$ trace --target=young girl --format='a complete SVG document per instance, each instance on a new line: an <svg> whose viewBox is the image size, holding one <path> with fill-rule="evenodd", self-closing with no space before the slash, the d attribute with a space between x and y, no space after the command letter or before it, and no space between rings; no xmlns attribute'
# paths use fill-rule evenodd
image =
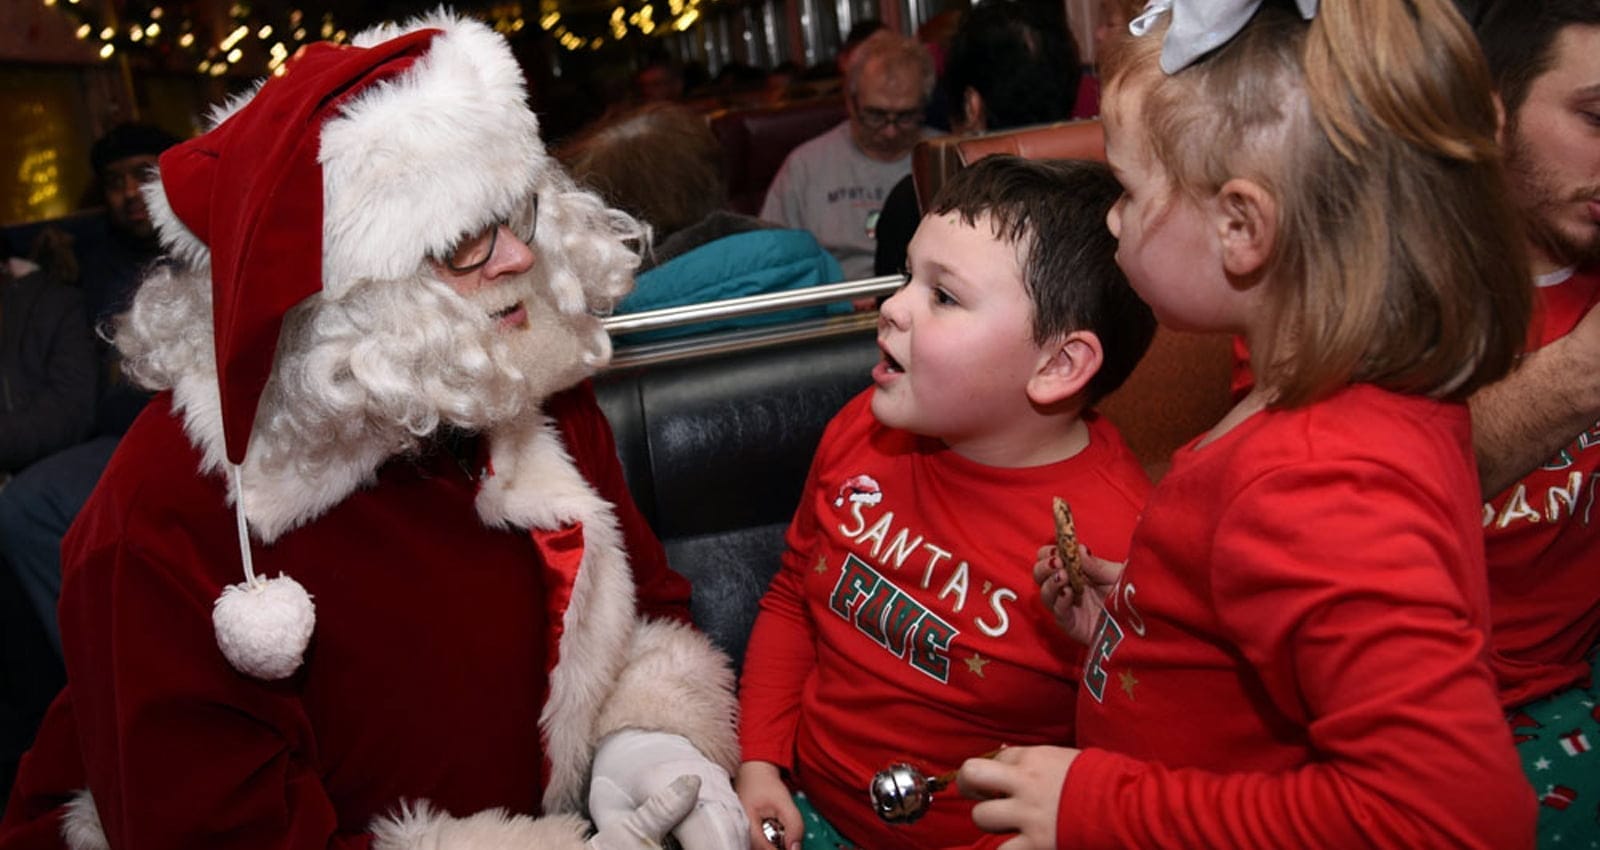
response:
<svg viewBox="0 0 1600 850"><path fill-rule="evenodd" d="M1126 191L1107 221L1119 239L1118 262L1161 321L1177 328L1243 334L1259 385L1211 431L1180 451L1149 501L1124 566L1092 560L1096 589L1075 605L1046 549L1034 569L1047 605L1090 649L1077 707L1079 749L1028 747L965 763L959 778L980 828L1023 833L1006 849L1062 847L1532 847L1535 803L1519 768L1484 659L1488 623L1478 487L1464 397L1510 368L1527 325L1531 293L1494 146L1495 110L1473 37L1447 0L1324 0L1309 22L1289 6L1234 7L1236 35L1218 28L1228 11L1178 0L1177 9L1148 11L1131 29L1155 28L1119 48L1108 69L1107 154Z"/></svg>

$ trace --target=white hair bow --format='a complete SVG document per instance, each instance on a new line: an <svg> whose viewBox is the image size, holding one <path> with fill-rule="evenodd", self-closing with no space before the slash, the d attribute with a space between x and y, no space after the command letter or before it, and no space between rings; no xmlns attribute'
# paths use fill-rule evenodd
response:
<svg viewBox="0 0 1600 850"><path fill-rule="evenodd" d="M1168 75L1178 72L1206 53L1221 46L1238 34L1259 8L1263 0L1150 0L1142 12L1129 23L1129 32L1135 36L1143 36L1151 30L1162 15L1171 12L1172 18L1162 45L1159 65ZM1303 19L1310 20L1317 11L1318 0L1294 0Z"/></svg>

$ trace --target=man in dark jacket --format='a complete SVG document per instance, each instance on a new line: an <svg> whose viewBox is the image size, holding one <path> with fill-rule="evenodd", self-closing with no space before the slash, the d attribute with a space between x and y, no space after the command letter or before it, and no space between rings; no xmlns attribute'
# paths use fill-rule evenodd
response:
<svg viewBox="0 0 1600 850"><path fill-rule="evenodd" d="M79 291L53 279L31 263L13 256L7 244L0 243L0 498L7 498L11 476L37 459L83 438L92 426L96 385L96 357ZM0 558L0 651L5 663L0 669L0 794L7 789L19 755L27 747L48 699L61 684L61 674L29 601Z"/></svg>
<svg viewBox="0 0 1600 850"><path fill-rule="evenodd" d="M159 245L138 185L154 167L158 156L178 140L155 126L122 123L101 136L91 148L91 162L105 202L105 233L95 240L95 249L79 253L80 290L72 290L74 331L89 345L88 406L83 428L57 428L50 432L55 441L17 467L5 466L5 473L17 473L17 479L0 494L0 558L14 573L39 618L56 656L61 654L55 607L60 587L60 544L63 536L97 482L121 436L145 404L148 394L121 379L108 345L95 343L92 331L126 308L142 273L159 255ZM11 439L8 431L0 446L5 449Z"/></svg>
<svg viewBox="0 0 1600 850"><path fill-rule="evenodd" d="M26 261L11 257L9 248L4 266L0 271L0 483L41 457L81 440L92 427L96 386L96 358L79 291L55 281Z"/></svg>

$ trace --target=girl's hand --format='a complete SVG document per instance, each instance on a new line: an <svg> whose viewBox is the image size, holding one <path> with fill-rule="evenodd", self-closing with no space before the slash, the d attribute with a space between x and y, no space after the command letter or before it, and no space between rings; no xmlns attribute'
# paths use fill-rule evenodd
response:
<svg viewBox="0 0 1600 850"><path fill-rule="evenodd" d="M1055 850L1059 801L1068 770L1080 751L1076 749L1044 746L1006 748L991 758L968 759L957 772L957 785L964 796L981 801L972 810L973 821L982 830L993 833L1017 832L1017 836L1003 843L998 850Z"/></svg>
<svg viewBox="0 0 1600 850"><path fill-rule="evenodd" d="M1108 561L1095 557L1085 550L1081 552L1081 560L1087 584L1084 591L1075 605L1062 565L1052 544L1040 548L1033 570L1034 579L1040 587L1042 601L1052 612L1059 625L1073 638L1086 645L1090 643L1106 598L1122 575L1125 563Z"/></svg>
<svg viewBox="0 0 1600 850"><path fill-rule="evenodd" d="M804 833L804 823L776 764L759 761L747 761L740 764L734 784L750 824L751 850L771 850L772 846L763 833L762 822L766 819L776 819L781 825L787 846L778 850L800 850Z"/></svg>

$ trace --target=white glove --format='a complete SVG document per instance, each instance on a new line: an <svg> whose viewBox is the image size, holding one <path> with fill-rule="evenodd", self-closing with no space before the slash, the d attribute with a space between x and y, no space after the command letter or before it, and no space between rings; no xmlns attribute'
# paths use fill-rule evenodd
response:
<svg viewBox="0 0 1600 850"><path fill-rule="evenodd" d="M671 830L685 850L748 850L749 838L747 819L726 770L709 760L681 735L629 729L607 736L599 745L592 765L589 804L591 818L601 832L640 809L646 802L682 776L698 776L701 781L694 810Z"/></svg>
<svg viewBox="0 0 1600 850"><path fill-rule="evenodd" d="M590 850L640 850L644 848L660 848L668 832L680 823L695 807L702 781L694 775L685 775L672 782L661 792L650 797L638 808L602 827L587 841Z"/></svg>

